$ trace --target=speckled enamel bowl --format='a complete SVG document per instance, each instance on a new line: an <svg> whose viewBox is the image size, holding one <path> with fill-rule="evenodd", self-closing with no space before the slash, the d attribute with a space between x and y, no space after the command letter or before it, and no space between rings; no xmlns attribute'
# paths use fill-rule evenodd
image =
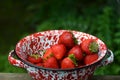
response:
<svg viewBox="0 0 120 80"><path fill-rule="evenodd" d="M111 50L107 49L105 43L98 38L92 35L85 33L77 31L71 31L77 39L79 44L86 39L91 38L96 39L98 44L99 44L99 53L98 51L99 56L98 60L92 64L84 66L80 68L68 69L63 70L61 69L53 69L41 67L36 66L33 64L32 64L26 60L28 54L39 53L37 54L43 55L42 49L43 50L48 48L52 45L57 43L60 35L65 31L68 31L66 30L48 30L50 31L45 31L36 33L29 35L22 39L18 42L15 48L15 50L12 50L9 54L8 59L11 64L18 67L25 68L30 76L35 80L90 80L96 68L106 65L112 62L114 56ZM16 60L15 56L19 57Z"/></svg>

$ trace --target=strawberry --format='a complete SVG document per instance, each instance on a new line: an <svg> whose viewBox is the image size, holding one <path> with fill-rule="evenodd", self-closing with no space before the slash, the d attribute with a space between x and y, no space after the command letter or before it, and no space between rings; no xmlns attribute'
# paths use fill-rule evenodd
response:
<svg viewBox="0 0 120 80"><path fill-rule="evenodd" d="M76 65L77 67L77 64L75 56L72 54L70 54L70 55L62 60L61 65L61 69L74 68L75 68Z"/></svg>
<svg viewBox="0 0 120 80"><path fill-rule="evenodd" d="M84 63L87 65L92 63L98 59L98 54L96 53L97 54L86 55L84 59Z"/></svg>
<svg viewBox="0 0 120 80"><path fill-rule="evenodd" d="M51 47L54 55L57 59L58 60L62 59L65 55L66 51L66 47L62 44L56 44L52 46Z"/></svg>
<svg viewBox="0 0 120 80"><path fill-rule="evenodd" d="M44 60L43 65L45 68L59 68L57 60L54 56L52 56Z"/></svg>
<svg viewBox="0 0 120 80"><path fill-rule="evenodd" d="M47 48L43 56L43 59L46 59L53 55L53 53L52 48Z"/></svg>
<svg viewBox="0 0 120 80"><path fill-rule="evenodd" d="M38 64L34 64L37 66L43 66L43 63L36 63Z"/></svg>
<svg viewBox="0 0 120 80"><path fill-rule="evenodd" d="M74 54L75 58L79 61L80 60L82 60L83 56L82 50L81 49L79 45L74 46L71 50L70 48L70 51L68 52L68 56L70 54Z"/></svg>
<svg viewBox="0 0 120 80"><path fill-rule="evenodd" d="M42 62L42 59L39 54L31 54L33 55L29 55L27 59L28 61L34 64Z"/></svg>
<svg viewBox="0 0 120 80"><path fill-rule="evenodd" d="M85 66L86 65L82 63L78 63L78 67L77 65L78 68Z"/></svg>
<svg viewBox="0 0 120 80"><path fill-rule="evenodd" d="M59 38L58 43L61 44L61 43L64 44L67 48L71 48L77 43L75 42L76 40L73 34L71 33L73 32L71 32L66 31L62 33Z"/></svg>
<svg viewBox="0 0 120 80"><path fill-rule="evenodd" d="M80 44L81 48L86 54L90 54L97 53L99 49L98 43L97 43L95 39L87 39L85 40Z"/></svg>

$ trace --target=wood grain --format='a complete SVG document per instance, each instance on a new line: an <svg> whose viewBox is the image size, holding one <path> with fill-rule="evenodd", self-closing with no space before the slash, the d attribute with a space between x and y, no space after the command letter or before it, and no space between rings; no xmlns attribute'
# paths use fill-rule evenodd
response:
<svg viewBox="0 0 120 80"><path fill-rule="evenodd" d="M34 80L26 73L0 73L0 80ZM106 75L104 76L94 76L93 75L92 80L120 80L120 76L118 75L114 76L116 75Z"/></svg>

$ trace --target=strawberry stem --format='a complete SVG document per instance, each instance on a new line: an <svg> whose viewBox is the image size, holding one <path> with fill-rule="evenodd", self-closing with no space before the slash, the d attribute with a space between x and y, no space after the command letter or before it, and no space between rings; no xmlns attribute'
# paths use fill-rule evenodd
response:
<svg viewBox="0 0 120 80"><path fill-rule="evenodd" d="M78 67L77 60L74 55L75 54L70 54L68 57L72 60L76 67L77 65Z"/></svg>
<svg viewBox="0 0 120 80"><path fill-rule="evenodd" d="M31 56L35 58L36 59L37 59L41 56L38 54L32 54Z"/></svg>
<svg viewBox="0 0 120 80"><path fill-rule="evenodd" d="M71 35L72 33L73 39L75 44L78 44L78 42L73 33L70 31Z"/></svg>
<svg viewBox="0 0 120 80"><path fill-rule="evenodd" d="M52 52L50 55L46 57L47 59L53 57L54 55Z"/></svg>
<svg viewBox="0 0 120 80"><path fill-rule="evenodd" d="M74 43L77 44L78 44L78 42L76 38L74 36L73 40L74 38Z"/></svg>
<svg viewBox="0 0 120 80"><path fill-rule="evenodd" d="M98 52L99 48L98 44L96 44L98 43L94 41L90 43L89 49L90 51L95 53Z"/></svg>
<svg viewBox="0 0 120 80"><path fill-rule="evenodd" d="M54 55L52 52L49 56L49 57L53 57Z"/></svg>

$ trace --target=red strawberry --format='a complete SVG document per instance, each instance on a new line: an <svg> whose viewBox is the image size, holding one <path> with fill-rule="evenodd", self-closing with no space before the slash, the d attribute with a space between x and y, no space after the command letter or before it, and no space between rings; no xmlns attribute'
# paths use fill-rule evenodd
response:
<svg viewBox="0 0 120 80"><path fill-rule="evenodd" d="M61 34L63 35L60 35L58 42L58 43L62 44L60 43L64 44L67 48L72 48L75 44L75 38L73 34L70 32L66 31Z"/></svg>
<svg viewBox="0 0 120 80"><path fill-rule="evenodd" d="M52 48L47 48L43 56L43 59L46 59L53 55L53 53Z"/></svg>
<svg viewBox="0 0 120 80"><path fill-rule="evenodd" d="M80 46L77 45L75 46L71 49L70 50L68 54L69 55L70 54L74 54L75 58L78 60L82 60L83 58L83 54L81 49Z"/></svg>
<svg viewBox="0 0 120 80"><path fill-rule="evenodd" d="M96 53L98 52L99 48L98 44L95 39L87 39L83 41L80 45L81 45L81 49L87 54L91 54Z"/></svg>
<svg viewBox="0 0 120 80"><path fill-rule="evenodd" d="M78 68L85 66L86 65L82 63L78 63L78 67L77 65Z"/></svg>
<svg viewBox="0 0 120 80"><path fill-rule="evenodd" d="M34 64L37 66L43 66L43 63L36 63L38 64Z"/></svg>
<svg viewBox="0 0 120 80"><path fill-rule="evenodd" d="M70 55L62 60L61 65L61 69L74 68L75 68L76 65L77 67L77 63L74 55L72 54L70 54Z"/></svg>
<svg viewBox="0 0 120 80"><path fill-rule="evenodd" d="M33 55L29 55L27 59L28 61L34 64L42 62L42 59L39 54L31 54Z"/></svg>
<svg viewBox="0 0 120 80"><path fill-rule="evenodd" d="M59 68L57 60L54 56L52 56L44 60L43 66L46 68Z"/></svg>
<svg viewBox="0 0 120 80"><path fill-rule="evenodd" d="M51 47L54 55L57 59L58 60L62 59L65 55L66 51L66 47L62 44L56 44L52 46Z"/></svg>
<svg viewBox="0 0 120 80"><path fill-rule="evenodd" d="M98 59L98 54L92 54L90 55L86 55L86 57L84 58L84 62L87 66L87 64L91 64L92 63Z"/></svg>

